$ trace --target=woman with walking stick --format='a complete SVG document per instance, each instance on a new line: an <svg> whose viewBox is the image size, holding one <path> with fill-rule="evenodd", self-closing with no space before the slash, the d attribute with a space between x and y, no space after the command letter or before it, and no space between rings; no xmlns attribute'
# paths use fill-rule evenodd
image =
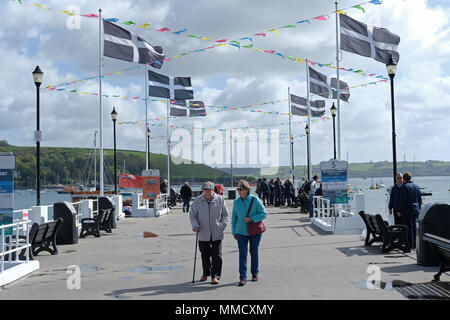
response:
<svg viewBox="0 0 450 320"><path fill-rule="evenodd" d="M218 284L221 275L222 265L222 241L224 237L224 231L228 223L228 218L229 214L225 202L224 198L214 193L214 184L209 181L202 186L203 194L195 199L191 207L189 215L193 231L197 233L198 237L198 243L202 259L203 274L200 279L201 282L207 280L208 276L211 276L211 284Z"/></svg>

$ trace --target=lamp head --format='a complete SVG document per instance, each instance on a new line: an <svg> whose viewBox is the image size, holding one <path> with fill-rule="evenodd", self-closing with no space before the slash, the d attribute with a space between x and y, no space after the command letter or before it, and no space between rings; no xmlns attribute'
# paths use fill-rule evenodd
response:
<svg viewBox="0 0 450 320"><path fill-rule="evenodd" d="M43 74L42 70L38 67L40 66L36 66L36 67L32 74L33 74L33 77L35 85L38 87L40 86L42 82L44 72Z"/></svg>
<svg viewBox="0 0 450 320"><path fill-rule="evenodd" d="M392 54L390 54L389 62L386 64L386 68L389 76L392 78L395 76L396 72L397 65L393 60Z"/></svg>
<svg viewBox="0 0 450 320"><path fill-rule="evenodd" d="M331 114L333 117L334 118L336 116L337 112L337 107L336 109L335 105L333 101L332 107L330 109Z"/></svg>
<svg viewBox="0 0 450 320"><path fill-rule="evenodd" d="M113 112L112 110L111 115L112 121L114 121L114 123L117 119L118 114L115 109L115 107L113 107Z"/></svg>

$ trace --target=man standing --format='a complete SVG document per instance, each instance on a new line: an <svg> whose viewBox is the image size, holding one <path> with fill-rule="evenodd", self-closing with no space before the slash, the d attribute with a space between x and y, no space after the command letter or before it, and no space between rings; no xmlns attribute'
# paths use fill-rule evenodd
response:
<svg viewBox="0 0 450 320"><path fill-rule="evenodd" d="M395 224L402 224L402 220L399 214L400 205L401 199L401 187L403 184L403 177L401 173L397 173L396 176L396 183L392 188L390 193L389 206L388 205L390 215L394 214L394 218Z"/></svg>
<svg viewBox="0 0 450 320"><path fill-rule="evenodd" d="M228 223L229 214L225 202L224 198L214 193L214 184L209 181L202 185L203 194L194 200L190 212L190 221L194 232L198 233L199 244L202 260L203 274L199 281L206 281L209 275L211 277L211 284L218 284L221 275L222 265L222 241L224 237L224 231Z"/></svg>
<svg viewBox="0 0 450 320"><path fill-rule="evenodd" d="M269 204L269 200L270 192L269 185L266 178L263 178L261 184L262 200L263 204L268 206Z"/></svg>
<svg viewBox="0 0 450 320"><path fill-rule="evenodd" d="M180 190L180 194L183 200L183 212L189 212L190 202L190 201L192 197L192 190L187 181L185 183Z"/></svg>
<svg viewBox="0 0 450 320"><path fill-rule="evenodd" d="M403 178L404 182L401 188L400 211L400 215L402 220L402 224L408 226L408 240L411 248L416 248L416 223L415 223L422 205L422 199L419 186L411 181L411 176L409 172L403 174Z"/></svg>
<svg viewBox="0 0 450 320"><path fill-rule="evenodd" d="M310 217L313 217L313 204L315 192L317 188L317 186L318 176L314 174L313 179L309 184L308 197L309 195L309 207ZM308 189L308 187L304 187L307 189Z"/></svg>
<svg viewBox="0 0 450 320"><path fill-rule="evenodd" d="M276 207L280 206L281 186L281 180L279 176L274 183L274 197L275 207Z"/></svg>

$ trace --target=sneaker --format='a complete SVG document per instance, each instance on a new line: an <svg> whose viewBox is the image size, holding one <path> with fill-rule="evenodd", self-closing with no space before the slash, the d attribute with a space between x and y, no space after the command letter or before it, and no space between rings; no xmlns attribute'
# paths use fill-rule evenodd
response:
<svg viewBox="0 0 450 320"><path fill-rule="evenodd" d="M258 276L259 275L256 274L252 275L252 281L258 281Z"/></svg>
<svg viewBox="0 0 450 320"><path fill-rule="evenodd" d="M246 280L245 279L241 279L239 283L239 286L244 286L246 284Z"/></svg>
<svg viewBox="0 0 450 320"><path fill-rule="evenodd" d="M202 275L200 279L200 282L203 282L207 280L208 276L204 275Z"/></svg>
<svg viewBox="0 0 450 320"><path fill-rule="evenodd" d="M215 285L219 284L219 280L217 278L213 277L211 280L211 284Z"/></svg>

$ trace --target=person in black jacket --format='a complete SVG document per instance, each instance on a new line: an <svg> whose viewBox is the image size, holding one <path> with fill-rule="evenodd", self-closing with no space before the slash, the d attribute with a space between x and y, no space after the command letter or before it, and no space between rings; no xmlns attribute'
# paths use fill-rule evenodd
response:
<svg viewBox="0 0 450 320"><path fill-rule="evenodd" d="M396 183L392 188L390 193L389 206L388 204L389 213L390 215L394 214L394 218L395 224L402 224L402 220L399 214L398 213L400 208L401 194L401 187L403 184L403 177L401 173L397 173L396 176Z"/></svg>
<svg viewBox="0 0 450 320"><path fill-rule="evenodd" d="M180 190L180 194L183 200L183 212L189 212L190 202L190 201L192 197L192 190L187 181L186 181L184 185L182 186Z"/></svg>
<svg viewBox="0 0 450 320"><path fill-rule="evenodd" d="M402 224L408 226L408 240L411 248L416 248L416 223L415 223L422 205L422 199L420 190L419 186L411 181L411 177L410 173L404 173L403 176L404 183L401 188L400 211L400 215L402 220Z"/></svg>

